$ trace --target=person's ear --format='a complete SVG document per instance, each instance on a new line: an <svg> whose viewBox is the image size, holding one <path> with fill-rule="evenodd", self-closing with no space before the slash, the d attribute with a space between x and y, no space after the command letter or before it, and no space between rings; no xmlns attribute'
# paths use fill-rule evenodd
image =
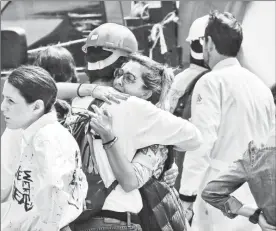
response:
<svg viewBox="0 0 276 231"><path fill-rule="evenodd" d="M215 49L215 45L211 37L209 35L208 37L208 41L206 41L207 43L207 48L209 52L211 52Z"/></svg>
<svg viewBox="0 0 276 231"><path fill-rule="evenodd" d="M145 99L149 99L152 95L153 94L152 90L144 90L143 95L142 93L142 98Z"/></svg>
<svg viewBox="0 0 276 231"><path fill-rule="evenodd" d="M44 103L43 101L39 99L40 100L35 100L37 101L33 102L32 108L34 113L36 114L40 114L44 112L45 108Z"/></svg>

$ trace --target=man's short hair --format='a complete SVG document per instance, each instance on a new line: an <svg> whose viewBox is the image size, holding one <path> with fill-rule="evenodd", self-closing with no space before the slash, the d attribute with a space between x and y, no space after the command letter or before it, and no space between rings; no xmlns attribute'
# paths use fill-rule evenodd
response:
<svg viewBox="0 0 276 231"><path fill-rule="evenodd" d="M231 57L236 57L240 49L242 43L243 37L243 33L241 25L232 14L227 12L221 13L217 11L212 11L209 15L209 21L207 26L205 30L205 40L208 41L208 36L211 37L215 45L216 49L219 54Z"/></svg>

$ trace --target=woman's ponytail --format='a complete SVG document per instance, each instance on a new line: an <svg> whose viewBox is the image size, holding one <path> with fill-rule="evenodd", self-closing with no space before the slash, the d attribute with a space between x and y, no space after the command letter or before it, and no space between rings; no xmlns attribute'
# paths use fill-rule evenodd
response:
<svg viewBox="0 0 276 231"><path fill-rule="evenodd" d="M161 85L162 87L159 101L157 104L158 107L164 110L169 111L170 107L170 105L167 105L166 101L167 95L170 89L173 82L174 76L173 70L172 68L164 67L162 71L162 73L160 73L161 77L161 81L162 81Z"/></svg>

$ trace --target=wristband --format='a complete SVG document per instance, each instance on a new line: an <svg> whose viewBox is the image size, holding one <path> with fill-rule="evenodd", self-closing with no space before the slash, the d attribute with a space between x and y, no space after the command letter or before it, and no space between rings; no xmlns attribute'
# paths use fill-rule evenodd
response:
<svg viewBox="0 0 276 231"><path fill-rule="evenodd" d="M104 145L103 146L104 149L106 150L110 148L115 144L118 139L116 136L114 140L113 138L113 141L111 143Z"/></svg>
<svg viewBox="0 0 276 231"><path fill-rule="evenodd" d="M99 86L97 84L93 89L91 93L91 96L95 98L93 95L94 90Z"/></svg>
<svg viewBox="0 0 276 231"><path fill-rule="evenodd" d="M188 196L181 194L179 196L181 200L187 202L191 202L191 203L195 202L197 195Z"/></svg>
<svg viewBox="0 0 276 231"><path fill-rule="evenodd" d="M249 217L249 221L254 224L257 224L259 221L259 217L262 211L259 207L254 213L254 214Z"/></svg>
<svg viewBox="0 0 276 231"><path fill-rule="evenodd" d="M84 84L82 83L80 84L79 85L77 89L77 96L81 98L83 97L79 94L79 91L80 87Z"/></svg>
<svg viewBox="0 0 276 231"><path fill-rule="evenodd" d="M113 139L105 143L103 143L103 145L107 145L115 141L117 137L115 136Z"/></svg>

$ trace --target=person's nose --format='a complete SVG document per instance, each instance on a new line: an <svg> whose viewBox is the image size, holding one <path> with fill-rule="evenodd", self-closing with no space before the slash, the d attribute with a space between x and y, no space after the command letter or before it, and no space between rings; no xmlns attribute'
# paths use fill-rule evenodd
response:
<svg viewBox="0 0 276 231"><path fill-rule="evenodd" d="M118 82L122 87L123 83L123 76L122 74L119 78L118 76Z"/></svg>
<svg viewBox="0 0 276 231"><path fill-rule="evenodd" d="M3 99L2 103L1 104L1 111L4 112L7 110L7 106L6 99Z"/></svg>

